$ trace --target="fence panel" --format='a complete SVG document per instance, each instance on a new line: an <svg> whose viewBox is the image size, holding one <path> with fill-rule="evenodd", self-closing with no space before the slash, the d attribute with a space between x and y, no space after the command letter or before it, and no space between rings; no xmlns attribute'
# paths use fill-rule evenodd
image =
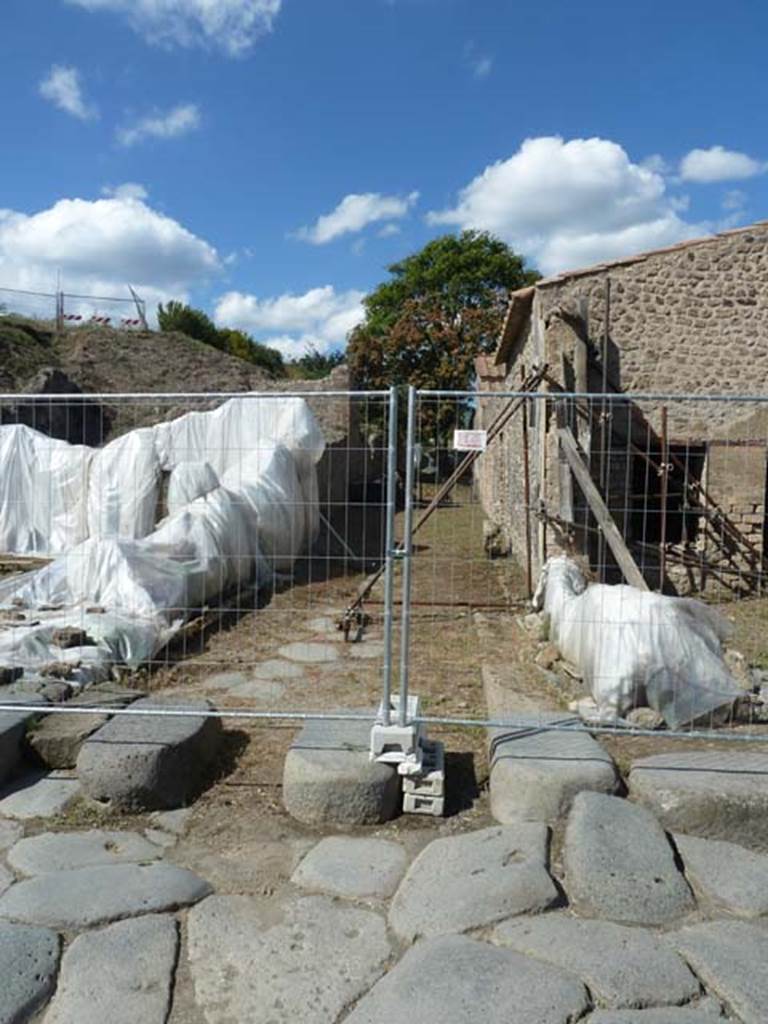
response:
<svg viewBox="0 0 768 1024"><path fill-rule="evenodd" d="M359 714L368 718L388 689L393 638L391 548L395 490L396 393L390 392L312 392L305 393L0 396L0 667L6 684L0 692L65 691L116 678L161 694L167 704L205 693L222 712L265 717L296 717ZM382 565L390 568L375 588L365 616L352 617L348 644L338 622L370 571Z"/></svg>
<svg viewBox="0 0 768 1024"><path fill-rule="evenodd" d="M584 719L597 730L625 729L671 737L763 741L768 735L768 598L765 594L766 499L768 455L768 399L762 397L585 395L532 391L463 393L419 391L412 395L406 459L414 479L405 496L414 518L411 617L422 625L408 651L406 687L422 695L422 714L433 722L488 724L490 720L532 722L545 728L575 728ZM533 616L530 601L541 580L546 616ZM695 598L695 603L665 601L668 596ZM609 584L603 589L587 588L588 582ZM611 587L630 580L634 589Z"/></svg>

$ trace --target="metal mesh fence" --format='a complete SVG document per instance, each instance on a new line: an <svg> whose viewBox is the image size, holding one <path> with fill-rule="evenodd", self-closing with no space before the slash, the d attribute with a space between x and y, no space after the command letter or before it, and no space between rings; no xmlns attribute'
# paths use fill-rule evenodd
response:
<svg viewBox="0 0 768 1024"><path fill-rule="evenodd" d="M106 326L123 330L147 329L145 302L136 295L125 297L110 297L74 294L62 292L49 293L0 287L0 315L13 315L53 323L60 329L89 326Z"/></svg>
<svg viewBox="0 0 768 1024"><path fill-rule="evenodd" d="M371 570L387 564L387 531L394 507L394 395L386 392L310 392L233 395L176 395L0 396L0 666L7 684L0 694L81 690L109 678L159 694L168 707L205 694L222 714L281 717L370 715L379 704L393 631L384 573L363 616L353 616L346 639L338 621Z"/></svg>

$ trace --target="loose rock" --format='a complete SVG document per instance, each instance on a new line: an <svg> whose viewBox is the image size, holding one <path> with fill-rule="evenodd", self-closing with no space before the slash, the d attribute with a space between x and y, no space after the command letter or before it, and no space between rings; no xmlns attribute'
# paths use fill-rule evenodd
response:
<svg viewBox="0 0 768 1024"><path fill-rule="evenodd" d="M736 842L748 846L768 846L768 754L754 751L716 751L700 750L658 755L633 762L629 779L630 795L651 809L665 828L672 831Z"/></svg>
<svg viewBox="0 0 768 1024"><path fill-rule="evenodd" d="M44 833L21 840L8 853L8 862L18 872L28 875L36 875L100 865L152 861L161 855L157 847L137 833L116 831L91 830L71 833Z"/></svg>
<svg viewBox="0 0 768 1024"><path fill-rule="evenodd" d="M735 921L714 921L687 927L666 937L684 957L702 980L707 988L721 999L743 1024L764 1024L768 1016L768 976L764 967L768 961L768 932L762 927Z"/></svg>
<svg viewBox="0 0 768 1024"><path fill-rule="evenodd" d="M403 958L361 1001L346 1019L346 1024L381 1024L385 1021L434 1021L443 1024L541 1024L568 1024L579 1019L588 1006L587 994L582 984L572 975L509 950L504 950L461 936L447 936L421 942L408 951Z"/></svg>
<svg viewBox="0 0 768 1024"><path fill-rule="evenodd" d="M196 1000L209 1024L231 1024L235 1021L262 1024L283 1021L322 1024L337 1020L344 1009L367 990L380 975L391 952L382 918L368 910L338 904L324 896L304 897L280 905L265 899L241 896L213 896L194 908L188 916L188 949Z"/></svg>
<svg viewBox="0 0 768 1024"><path fill-rule="evenodd" d="M107 716L99 714L53 714L45 717L33 731L28 734L28 743L38 760L49 769L62 769L74 767L81 747L86 738L107 722Z"/></svg>
<svg viewBox="0 0 768 1024"><path fill-rule="evenodd" d="M685 964L668 946L650 932L605 921L581 920L563 915L546 915L535 919L511 920L498 925L493 934L494 942L513 948L518 952L556 965L575 974L586 984L596 1001L605 1006L633 1008L675 1005L689 1001L699 994L699 983Z"/></svg>
<svg viewBox="0 0 768 1024"><path fill-rule="evenodd" d="M0 897L0 918L68 930L77 930L141 914L166 911L193 904L210 893L209 884L190 871L160 863L147 866L129 864L86 868L42 875L17 883Z"/></svg>
<svg viewBox="0 0 768 1024"><path fill-rule="evenodd" d="M520 824L513 827L493 827L461 835L434 840L419 855L410 867L391 904L388 923L403 941L449 933L457 933L487 925L517 914L541 911L556 902L559 894L546 869L547 829L540 824Z"/></svg>
<svg viewBox="0 0 768 1024"><path fill-rule="evenodd" d="M407 854L401 845L391 841L369 838L328 837L322 840L308 853L292 876L291 881L306 889L344 897L363 899L367 898L386 899L392 895L401 879L407 864Z"/></svg>
<svg viewBox="0 0 768 1024"><path fill-rule="evenodd" d="M5 1024L22 1024L44 1003L54 986L59 956L59 939L55 932L45 929L0 922L0 1020Z"/></svg>
<svg viewBox="0 0 768 1024"><path fill-rule="evenodd" d="M111 807L130 810L168 809L181 806L194 795L218 748L222 733L220 719L201 716L187 717L130 715L115 717L85 741L77 758L77 772L84 790L92 798L109 803ZM134 709L162 707L152 700L143 700L134 705ZM204 712L211 707L207 701L188 705L189 710Z"/></svg>
<svg viewBox="0 0 768 1024"><path fill-rule="evenodd" d="M95 646L95 641L88 635L86 631L75 627L63 627L52 630L51 639L51 643L56 646L62 649L67 649L76 647Z"/></svg>
<svg viewBox="0 0 768 1024"><path fill-rule="evenodd" d="M665 718L657 711L649 707L642 706L634 708L627 713L625 719L632 727L637 729L657 731L665 726Z"/></svg>
<svg viewBox="0 0 768 1024"><path fill-rule="evenodd" d="M694 909L694 901L684 878L675 865L673 850L660 825L649 811L619 798L584 792L576 797L567 824L564 849L565 887L575 908L586 916L596 916L615 921L642 924L662 924L679 918Z"/></svg>

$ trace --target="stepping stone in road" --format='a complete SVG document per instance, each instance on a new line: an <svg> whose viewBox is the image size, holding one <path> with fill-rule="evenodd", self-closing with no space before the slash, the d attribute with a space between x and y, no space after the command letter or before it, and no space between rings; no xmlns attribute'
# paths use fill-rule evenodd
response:
<svg viewBox="0 0 768 1024"><path fill-rule="evenodd" d="M296 662L309 664L334 662L338 659L338 648L333 644L318 642L306 642L298 641L279 648L278 653L281 657Z"/></svg>
<svg viewBox="0 0 768 1024"><path fill-rule="evenodd" d="M394 893L407 865L408 858L404 849L399 843L373 838L351 838L338 836L325 838L308 853L292 876L291 881L306 889L354 899L387 899Z"/></svg>
<svg viewBox="0 0 768 1024"><path fill-rule="evenodd" d="M666 937L688 962L701 979L708 990L722 1000L742 1024L764 1024L768 1017L768 977L765 966L768 961L768 931L762 927L738 921L713 921L684 928Z"/></svg>
<svg viewBox="0 0 768 1024"><path fill-rule="evenodd" d="M577 793L587 790L611 794L618 789L619 778L613 759L588 732L548 730L539 727L543 724L569 724L578 720L555 712L541 712L534 714L515 714L519 727L489 729L489 744L491 813L496 820L505 824L520 820L554 823L568 812Z"/></svg>
<svg viewBox="0 0 768 1024"><path fill-rule="evenodd" d="M59 936L54 932L47 929L0 922L0 1021L19 1024L30 1019L36 1010L43 1004L54 987L59 959Z"/></svg>
<svg viewBox="0 0 768 1024"><path fill-rule="evenodd" d="M587 993L583 985L572 975L509 950L502 949L462 936L445 936L420 942L406 953L402 960L374 986L345 1020L345 1024L381 1024L385 1021L434 1021L443 1024L511 1024L567 1024L580 1019L588 1005Z"/></svg>
<svg viewBox="0 0 768 1024"><path fill-rule="evenodd" d="M24 776L0 792L0 816L25 820L37 818L55 817L65 812L81 795L81 787L79 781L68 773L60 772L52 772L48 774Z"/></svg>
<svg viewBox="0 0 768 1024"><path fill-rule="evenodd" d="M356 825L376 824L393 818L400 806L401 787L395 766L371 761L369 756L371 727L375 716L371 711L371 721L329 720L308 721L291 746L284 763L282 795L285 808L296 819L307 824L322 824L326 823Z"/></svg>
<svg viewBox="0 0 768 1024"><path fill-rule="evenodd" d="M694 901L685 879L676 866L672 847L655 817L646 809L619 798L583 791L576 797L567 824L564 849L565 887L573 907L585 916L638 924L657 925L679 919L694 909Z"/></svg>
<svg viewBox="0 0 768 1024"><path fill-rule="evenodd" d="M578 976L588 987L596 1001L602 1005L618 1008L635 1008L676 1005L690 1001L700 993L699 983L681 958L651 932L605 921L583 920L558 914L529 919L505 921L495 929L493 936L495 942L524 954L556 965Z"/></svg>
<svg viewBox="0 0 768 1024"><path fill-rule="evenodd" d="M390 926L401 940L411 942L417 938L464 932L470 929L488 925L514 915L544 910L558 900L558 892L546 868L548 832L545 825L522 823L513 827L493 827L461 835L434 840L419 855L410 867L391 904L389 916Z"/></svg>
<svg viewBox="0 0 768 1024"><path fill-rule="evenodd" d="M222 733L221 720L203 715L212 705L205 701L186 705L186 709L202 714L189 716L166 716L136 715L116 716L85 741L77 758L77 772L84 790L91 797L118 809L137 810L169 809L182 806L193 797L218 749ZM133 706L135 710L164 707L155 701L143 700Z"/></svg>
<svg viewBox="0 0 768 1024"><path fill-rule="evenodd" d="M671 831L725 840L759 848L768 845L768 754L755 751L719 751L699 750L658 755L633 762L629 778L630 795L651 809L665 828Z"/></svg>
<svg viewBox="0 0 768 1024"><path fill-rule="evenodd" d="M170 1007L171 983L177 954L178 938L176 922L171 916L148 915L135 920L123 921L78 936L63 955L57 990L45 1017L46 1024L164 1024Z"/></svg>
<svg viewBox="0 0 768 1024"><path fill-rule="evenodd" d="M0 918L66 930L77 930L141 914L166 911L193 904L211 892L207 882L191 872L168 864L159 863L146 866L130 864L93 867L40 875L15 884L0 897Z"/></svg>
<svg viewBox="0 0 768 1024"><path fill-rule="evenodd" d="M100 865L139 862L149 862L161 857L161 851L153 844L135 832L92 830L72 833L44 833L21 840L9 851L7 858L9 863L16 871L26 875L36 875Z"/></svg>
<svg viewBox="0 0 768 1024"><path fill-rule="evenodd" d="M686 876L697 897L714 907L742 917L757 917L768 913L768 856L751 851L733 843L675 834L673 838L679 854L682 859Z"/></svg>
<svg viewBox="0 0 768 1024"><path fill-rule="evenodd" d="M300 1021L304 1024L326 1024L335 1020L381 976L391 952L383 919L372 911L338 903L324 896L308 896L281 903L262 898L239 896L212 896L191 911L188 918L188 949L196 1000L208 1024L231 1024L235 1021L264 1024L280 1021Z"/></svg>

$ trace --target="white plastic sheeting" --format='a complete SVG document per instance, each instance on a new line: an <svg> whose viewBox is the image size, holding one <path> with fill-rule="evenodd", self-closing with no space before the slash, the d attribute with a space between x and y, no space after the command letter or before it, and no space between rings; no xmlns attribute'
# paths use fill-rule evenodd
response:
<svg viewBox="0 0 768 1024"><path fill-rule="evenodd" d="M0 537L3 550L21 553L64 551L44 568L0 582L0 609L23 611L24 620L5 619L0 630L0 663L34 670L53 661L69 660L83 663L74 677L84 683L103 676L115 661L135 666L150 658L181 627L187 614L233 586L248 580L264 581L274 572L289 568L300 553L314 541L318 525L316 465L325 449L321 430L304 400L276 398L233 398L212 412L191 413L168 423L131 432L99 450L67 445L20 426L0 427L0 451L8 456L0 465ZM52 643L53 630L68 626L84 630L95 644L63 651ZM154 528L161 473L169 472L168 515Z"/></svg>
<svg viewBox="0 0 768 1024"><path fill-rule="evenodd" d="M588 584L577 563L563 555L546 562L532 603L549 614L551 640L565 659L577 667L591 692L601 721L613 721L637 706L650 706L662 715L670 728L678 729L733 702L742 693L723 661L722 648L730 627L717 612L698 600L665 596L622 585Z"/></svg>

